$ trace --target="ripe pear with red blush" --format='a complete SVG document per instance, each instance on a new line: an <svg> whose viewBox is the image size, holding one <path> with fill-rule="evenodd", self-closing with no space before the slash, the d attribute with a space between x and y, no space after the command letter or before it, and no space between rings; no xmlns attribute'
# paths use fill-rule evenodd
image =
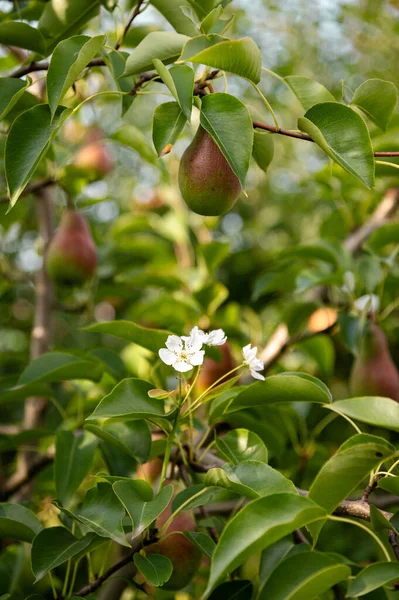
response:
<svg viewBox="0 0 399 600"><path fill-rule="evenodd" d="M97 255L96 248L87 223L83 215L76 211L68 208L63 214L59 227L49 245L45 258L46 269L49 276L55 283L62 285L80 285L91 278L95 272L97 263Z"/></svg>
<svg viewBox="0 0 399 600"><path fill-rule="evenodd" d="M196 531L196 524L194 516L191 511L183 511L176 517L168 527L163 538L159 541L145 548L146 555L157 554L163 555L171 561L173 568L173 572L170 578L162 587L162 589L173 591L181 590L188 585L198 569L201 558L201 552L198 547L189 540L183 533L184 530L191 531ZM156 528L160 530L172 514L171 503L156 520ZM180 490L175 482L167 480L165 484L173 483L175 489L175 494Z"/></svg>
<svg viewBox="0 0 399 600"><path fill-rule="evenodd" d="M218 361L208 357L204 359L196 385L196 391L201 394L222 377L231 371L236 366L234 362L230 347L228 343L226 343L218 347L221 352L221 360ZM223 383L235 376L232 374L224 378L221 383Z"/></svg>
<svg viewBox="0 0 399 600"><path fill-rule="evenodd" d="M399 402L399 372L392 359L385 334L375 323L369 323L362 340L358 357L355 359L350 376L350 388L353 396L378 396L387 397Z"/></svg>
<svg viewBox="0 0 399 600"><path fill-rule="evenodd" d="M73 165L83 170L87 171L89 175L96 179L100 179L114 169L114 163L113 158L103 142L99 141L94 141L83 146L76 154L73 160Z"/></svg>
<svg viewBox="0 0 399 600"><path fill-rule="evenodd" d="M203 216L215 216L222 215L231 209L239 196L241 189L240 181L231 168L228 162L211 136L201 125L193 140L182 156L179 169L179 185L182 196L190 209Z"/></svg>

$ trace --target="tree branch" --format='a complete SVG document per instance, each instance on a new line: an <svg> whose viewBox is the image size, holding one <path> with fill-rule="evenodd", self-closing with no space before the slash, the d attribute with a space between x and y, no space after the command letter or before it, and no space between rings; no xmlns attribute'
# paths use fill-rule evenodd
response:
<svg viewBox="0 0 399 600"><path fill-rule="evenodd" d="M124 29L123 33L120 39L116 44L115 46L115 50L119 49L135 18L140 14L142 5L144 1L145 0L139 0L132 14L132 15Z"/></svg>
<svg viewBox="0 0 399 600"><path fill-rule="evenodd" d="M43 61L37 63L33 62L27 65L21 67L9 75L8 77L15 78L20 78L32 72L45 71L49 69L50 63L49 61ZM105 66L106 64L103 59L99 58L94 58L86 65L86 69L88 67Z"/></svg>
<svg viewBox="0 0 399 600"><path fill-rule="evenodd" d="M21 196L25 196L31 193L35 194L48 187L57 184L57 180L53 178L48 178L43 180L27 185L21 194ZM5 194L7 195L0 196L0 204L9 202L9 195Z"/></svg>
<svg viewBox="0 0 399 600"><path fill-rule="evenodd" d="M53 462L54 458L54 448L45 454L37 456L30 462L26 470L22 469L17 470L8 480L5 484L3 499L6 500L12 496L22 488L31 482L34 476L41 472L45 467Z"/></svg>

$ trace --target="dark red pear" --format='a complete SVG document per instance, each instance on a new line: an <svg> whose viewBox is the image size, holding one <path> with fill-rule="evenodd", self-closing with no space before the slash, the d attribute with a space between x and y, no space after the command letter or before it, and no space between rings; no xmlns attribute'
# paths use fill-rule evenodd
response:
<svg viewBox="0 0 399 600"><path fill-rule="evenodd" d="M63 214L59 227L51 241L48 248L45 259L46 268L49 276L54 282L63 285L79 285L92 277L95 271L97 263L97 257L96 248L88 226L85 217L75 210L67 209Z"/></svg>
<svg viewBox="0 0 399 600"><path fill-rule="evenodd" d="M200 126L193 140L184 153L180 162L179 175L179 184L181 193L189 208L199 214L206 216L217 216L228 212L234 205L241 191L241 185L239 180L232 170L228 162L208 132Z"/></svg>
<svg viewBox="0 0 399 600"><path fill-rule="evenodd" d="M350 377L350 385L351 393L355 396L381 396L390 398L399 402L399 373L391 357L386 337L383 331L375 323L370 323L368 326L361 343L359 354L355 360L352 369Z"/></svg>

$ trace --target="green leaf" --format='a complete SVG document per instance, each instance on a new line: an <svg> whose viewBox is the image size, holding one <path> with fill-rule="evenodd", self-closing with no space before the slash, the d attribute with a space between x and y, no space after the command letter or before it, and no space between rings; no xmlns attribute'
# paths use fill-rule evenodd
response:
<svg viewBox="0 0 399 600"><path fill-rule="evenodd" d="M323 465L312 484L309 491L309 497L325 509L329 514L361 484L374 468L387 458L395 453L395 448L382 438L364 434L358 434L347 440L329 460ZM324 523L314 523L309 528L315 543Z"/></svg>
<svg viewBox="0 0 399 600"><path fill-rule="evenodd" d="M50 527L39 532L33 540L31 554L32 570L36 578L36 582L43 578L48 572L69 560L89 547L91 543L96 536L92 533L85 535L82 539L78 539L74 536L64 527Z"/></svg>
<svg viewBox="0 0 399 600"><path fill-rule="evenodd" d="M153 59L158 59L167 64L175 61L179 56L184 44L188 40L187 36L172 32L152 32L144 38L128 57L123 77L140 73L144 71L148 71L153 69Z"/></svg>
<svg viewBox="0 0 399 600"><path fill-rule="evenodd" d="M304 116L298 119L298 128L310 135L317 145L341 167L361 181L370 189L374 186L374 174L375 168L373 152L369 133L364 121L357 113L347 106L334 102L322 102L309 109Z"/></svg>
<svg viewBox="0 0 399 600"><path fill-rule="evenodd" d="M297 493L295 486L291 481L285 478L282 474L265 463L252 460L246 460L235 466L225 465L221 468L213 468L208 471L205 478L204 485L211 487L213 486L225 488L233 492L252 499L279 493Z"/></svg>
<svg viewBox="0 0 399 600"><path fill-rule="evenodd" d="M195 26L182 10L182 7L191 8L191 3L187 0L151 0L151 4L162 14L177 32L190 36L195 36L198 32Z"/></svg>
<svg viewBox="0 0 399 600"><path fill-rule="evenodd" d="M273 160L274 152L274 140L272 134L255 130L254 133L254 137L252 153L253 158L261 169L266 172L268 167Z"/></svg>
<svg viewBox="0 0 399 600"><path fill-rule="evenodd" d="M170 560L165 556L157 554L153 554L146 556L136 552L133 557L134 562L137 568L149 583L157 587L161 586L169 580L173 571L173 566Z"/></svg>
<svg viewBox="0 0 399 600"><path fill-rule="evenodd" d="M385 529L391 530L397 532L396 528L394 526L375 505L370 505L370 519L371 525L373 530L377 532L383 531Z"/></svg>
<svg viewBox="0 0 399 600"><path fill-rule="evenodd" d="M197 485L192 485L189 487L184 489L176 495L172 503L172 512L177 511L184 503L183 511L190 511L201 506L215 502L217 502L220 497L224 495L223 490L217 489L213 486L207 489L202 483Z"/></svg>
<svg viewBox="0 0 399 600"><path fill-rule="evenodd" d="M212 590L220 579L243 563L250 556L264 549L293 531L321 518L325 515L325 511L307 498L292 493L280 493L255 500L244 507L226 526L220 538L212 558L210 577L206 591L203 598L208 598Z"/></svg>
<svg viewBox="0 0 399 600"><path fill-rule="evenodd" d="M42 530L42 524L33 512L21 505L17 504L0 503L0 538L10 538L16 540L28 542L32 542L33 538Z"/></svg>
<svg viewBox="0 0 399 600"><path fill-rule="evenodd" d="M360 397L336 401L327 407L336 412L341 413L349 417L376 427L382 427L394 431L399 431L399 404L390 398L380 397Z"/></svg>
<svg viewBox="0 0 399 600"><path fill-rule="evenodd" d="M318 335L303 341L296 346L299 348L315 361L319 368L322 376L327 378L333 375L334 371L335 353L335 347L331 337L324 335Z"/></svg>
<svg viewBox="0 0 399 600"><path fill-rule="evenodd" d="M268 459L268 454L267 449L260 437L254 433L246 429L234 429L226 434L222 437L217 437L215 441L218 452L224 458L233 465L237 465L244 460L255 460L267 463Z"/></svg>
<svg viewBox="0 0 399 600"><path fill-rule="evenodd" d="M256 84L261 80L261 73L262 57L259 48L252 38L246 37L239 40L231 40L225 39L212 44L210 47L201 48L202 45L209 46L209 39L210 40L215 40L220 37L213 34L209 36L200 36L187 42L180 57L180 61L192 62L198 64L202 64L234 74L249 80Z"/></svg>
<svg viewBox="0 0 399 600"><path fill-rule="evenodd" d="M205 34L212 32L212 29L219 19L223 13L223 6L219 5L211 11L209 13L202 21L200 27L202 32Z"/></svg>
<svg viewBox="0 0 399 600"><path fill-rule="evenodd" d="M148 163L160 166L157 156L146 137L139 128L134 125L130 124L121 127L112 134L111 138L121 144L133 149ZM111 325L115 322L100 323L97 325ZM122 326L127 321L116 321ZM133 323L129 323L129 326L137 327Z"/></svg>
<svg viewBox="0 0 399 600"><path fill-rule="evenodd" d="M168 70L160 60L154 58L153 63L162 80L168 88L175 98L188 121L191 121L191 116L193 99L194 81L195 74L192 68L187 65L174 65Z"/></svg>
<svg viewBox="0 0 399 600"><path fill-rule="evenodd" d="M152 524L155 520L165 509L168 505L173 495L173 485L166 485L154 499L152 489L147 483L137 480L122 480L113 484L113 488L115 493L125 508L131 519L132 523L132 530L134 533L134 537L139 535Z"/></svg>
<svg viewBox="0 0 399 600"><path fill-rule="evenodd" d="M164 405L162 401L149 398L148 393L153 387L150 383L134 378L121 381L112 391L112 392L103 398L94 411L86 420L93 420L107 418L118 420L149 419L170 417L171 412L166 415Z"/></svg>
<svg viewBox="0 0 399 600"><path fill-rule="evenodd" d="M367 242L367 246L371 248L375 253L380 253L383 248L388 245L392 244L396 244L399 237L399 223L388 223L383 225L374 231L368 239Z"/></svg>
<svg viewBox="0 0 399 600"><path fill-rule="evenodd" d="M122 526L122 520L125 515L125 511L119 500L114 493L111 485L107 483L101 482L95 487L89 489L80 508L77 512L72 512L64 507L58 500L54 500L53 504L72 519L77 520L101 537L109 538L122 545L129 546L125 538Z"/></svg>
<svg viewBox="0 0 399 600"><path fill-rule="evenodd" d="M370 79L361 84L355 91L351 103L359 108L378 126L385 131L396 106L398 98L398 92L396 86L391 82L379 79Z"/></svg>
<svg viewBox="0 0 399 600"><path fill-rule="evenodd" d="M48 398L52 396L52 391L49 387L42 383L30 383L32 384L14 386L13 388L4 389L0 393L0 405L10 403L16 402L27 398L31 396L43 396Z"/></svg>
<svg viewBox="0 0 399 600"><path fill-rule="evenodd" d="M284 538L262 551L259 570L259 584L260 592L278 565L288 554L294 546L293 542L288 538Z"/></svg>
<svg viewBox="0 0 399 600"><path fill-rule="evenodd" d="M13 207L48 150L54 137L69 114L71 110L59 106L53 119L51 115L49 105L40 104L19 115L14 121L10 129L7 139L5 151L5 170L10 199L10 205Z"/></svg>
<svg viewBox="0 0 399 600"><path fill-rule="evenodd" d="M200 121L203 128L210 134L228 162L231 168L241 182L242 187L244 187L252 151L253 139L253 130L251 116L245 105L235 97L225 93L215 93L205 96L202 101Z"/></svg>
<svg viewBox="0 0 399 600"><path fill-rule="evenodd" d="M158 156L162 156L170 151L181 133L187 121L185 116L177 102L169 102L161 104L155 109L153 119L153 129L152 136L154 145L157 152Z"/></svg>
<svg viewBox="0 0 399 600"><path fill-rule="evenodd" d="M117 448L142 464L148 461L151 448L151 433L148 424L143 420L120 423L105 423L101 427L89 424L84 427L86 429L107 442L113 445Z"/></svg>
<svg viewBox="0 0 399 600"><path fill-rule="evenodd" d="M253 595L253 584L248 580L236 580L232 581L226 582L217 587L214 591L209 598L209 600L219 600L223 599L240 600L249 600Z"/></svg>
<svg viewBox="0 0 399 600"><path fill-rule="evenodd" d="M198 532L184 531L184 535L200 549L202 553L211 558L213 554L216 544L210 536L202 532Z"/></svg>
<svg viewBox="0 0 399 600"><path fill-rule="evenodd" d="M388 492L395 495L399 495L399 477L391 477L387 476L389 477L384 477L378 481L378 487L383 489Z"/></svg>
<svg viewBox="0 0 399 600"><path fill-rule="evenodd" d="M45 55L46 43L42 33L37 29L23 22L6 22L4 23L0 23L0 44L15 46L36 52L42 55Z"/></svg>
<svg viewBox="0 0 399 600"><path fill-rule="evenodd" d="M227 414L250 407L255 407L284 402L311 402L323 404L329 404L331 401L331 397L327 388L317 379L313 377L298 373L284 373L279 375L274 375L266 378L265 381L254 383L247 387L233 399L225 411Z"/></svg>
<svg viewBox="0 0 399 600"><path fill-rule="evenodd" d="M145 328L129 321L119 320L95 324L83 329L83 331L112 335L143 347L155 353L164 346L167 338L170 332L156 329Z"/></svg>
<svg viewBox="0 0 399 600"><path fill-rule="evenodd" d="M358 597L369 593L376 589L393 582L399 578L399 564L396 562L377 562L379 563L372 564L360 571L350 585L347 593L348 597Z"/></svg>
<svg viewBox="0 0 399 600"><path fill-rule="evenodd" d="M100 4L99 0L50 0L46 4L39 21L39 31L45 36L47 43L47 53L50 54L57 44L62 40L70 37L79 30L82 26L99 13L100 9Z"/></svg>
<svg viewBox="0 0 399 600"><path fill-rule="evenodd" d="M179 61L183 62L189 60L189 58L196 55L220 42L226 41L229 39L217 34L210 34L208 35L200 35L189 39L185 44L180 57L179 56Z"/></svg>
<svg viewBox="0 0 399 600"><path fill-rule="evenodd" d="M286 76L284 79L301 103L305 111L309 109L314 105L323 102L335 102L334 96L321 84L309 78L300 76Z"/></svg>
<svg viewBox="0 0 399 600"><path fill-rule="evenodd" d="M126 51L116 51L113 49L107 51L103 49L102 54L106 63L110 69L110 70L113 75L115 83L118 89L123 92L131 92L135 84L135 81L133 77L127 77L122 79L121 77L125 69L126 61L129 55ZM122 112L122 116L124 116L132 104L137 95L132 96L128 94L121 97ZM126 37L124 41L126 43Z"/></svg>
<svg viewBox="0 0 399 600"><path fill-rule="evenodd" d="M54 477L57 497L65 507L69 505L76 491L89 472L93 461L94 455L97 445L97 441L90 433L76 432L61 430L56 433L56 449L54 465Z"/></svg>
<svg viewBox="0 0 399 600"><path fill-rule="evenodd" d="M29 384L33 382L60 382L73 379L88 379L94 381L98 381L101 379L104 369L103 363L86 355L84 358L70 354L58 352L50 352L40 356L29 364L22 373L19 380L19 384Z"/></svg>
<svg viewBox="0 0 399 600"><path fill-rule="evenodd" d="M31 81L28 77L26 81L14 78L3 77L5 78L0 78L0 120L3 120L10 110L11 110L21 97L26 89L31 85Z"/></svg>
<svg viewBox="0 0 399 600"><path fill-rule="evenodd" d="M79 35L60 42L55 48L51 59L47 77L47 86L48 100L52 116L53 116L60 102L84 68L99 51L105 40L105 35L100 35L92 38L83 35Z"/></svg>
<svg viewBox="0 0 399 600"><path fill-rule="evenodd" d="M258 600L302 600L319 597L338 583L349 578L352 573L348 565L338 563L330 555L317 552L306 552L290 556L281 562L273 572L267 582L260 595Z"/></svg>

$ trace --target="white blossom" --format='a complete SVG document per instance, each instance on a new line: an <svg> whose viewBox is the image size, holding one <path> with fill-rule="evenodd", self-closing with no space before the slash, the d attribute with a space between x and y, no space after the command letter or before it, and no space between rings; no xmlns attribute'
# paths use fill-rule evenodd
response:
<svg viewBox="0 0 399 600"><path fill-rule="evenodd" d="M209 332L205 332L196 326L192 328L189 336L182 336L183 341L190 340L192 336L196 336L197 335L201 337L203 344L210 346L220 346L226 343L227 337L222 329L213 330Z"/></svg>
<svg viewBox="0 0 399 600"><path fill-rule="evenodd" d="M257 348L255 347L252 348L251 343L242 348L242 351L244 359L244 364L248 365L250 369L251 376L256 379L261 380L265 380L265 377L258 372L264 370L264 361L257 357Z"/></svg>
<svg viewBox="0 0 399 600"><path fill-rule="evenodd" d="M376 313L378 310L380 305L380 301L378 296L374 294L368 294L360 297L354 303L356 308L361 312L362 312L367 308L368 313Z"/></svg>
<svg viewBox="0 0 399 600"><path fill-rule="evenodd" d="M186 372L190 370L195 366L199 366L203 363L205 351L201 350L203 344L202 337L197 331L193 331L188 337L184 336L180 337L176 335L169 335L166 342L166 348L159 349L159 355L161 359L165 364L170 365L177 371L182 372Z"/></svg>

